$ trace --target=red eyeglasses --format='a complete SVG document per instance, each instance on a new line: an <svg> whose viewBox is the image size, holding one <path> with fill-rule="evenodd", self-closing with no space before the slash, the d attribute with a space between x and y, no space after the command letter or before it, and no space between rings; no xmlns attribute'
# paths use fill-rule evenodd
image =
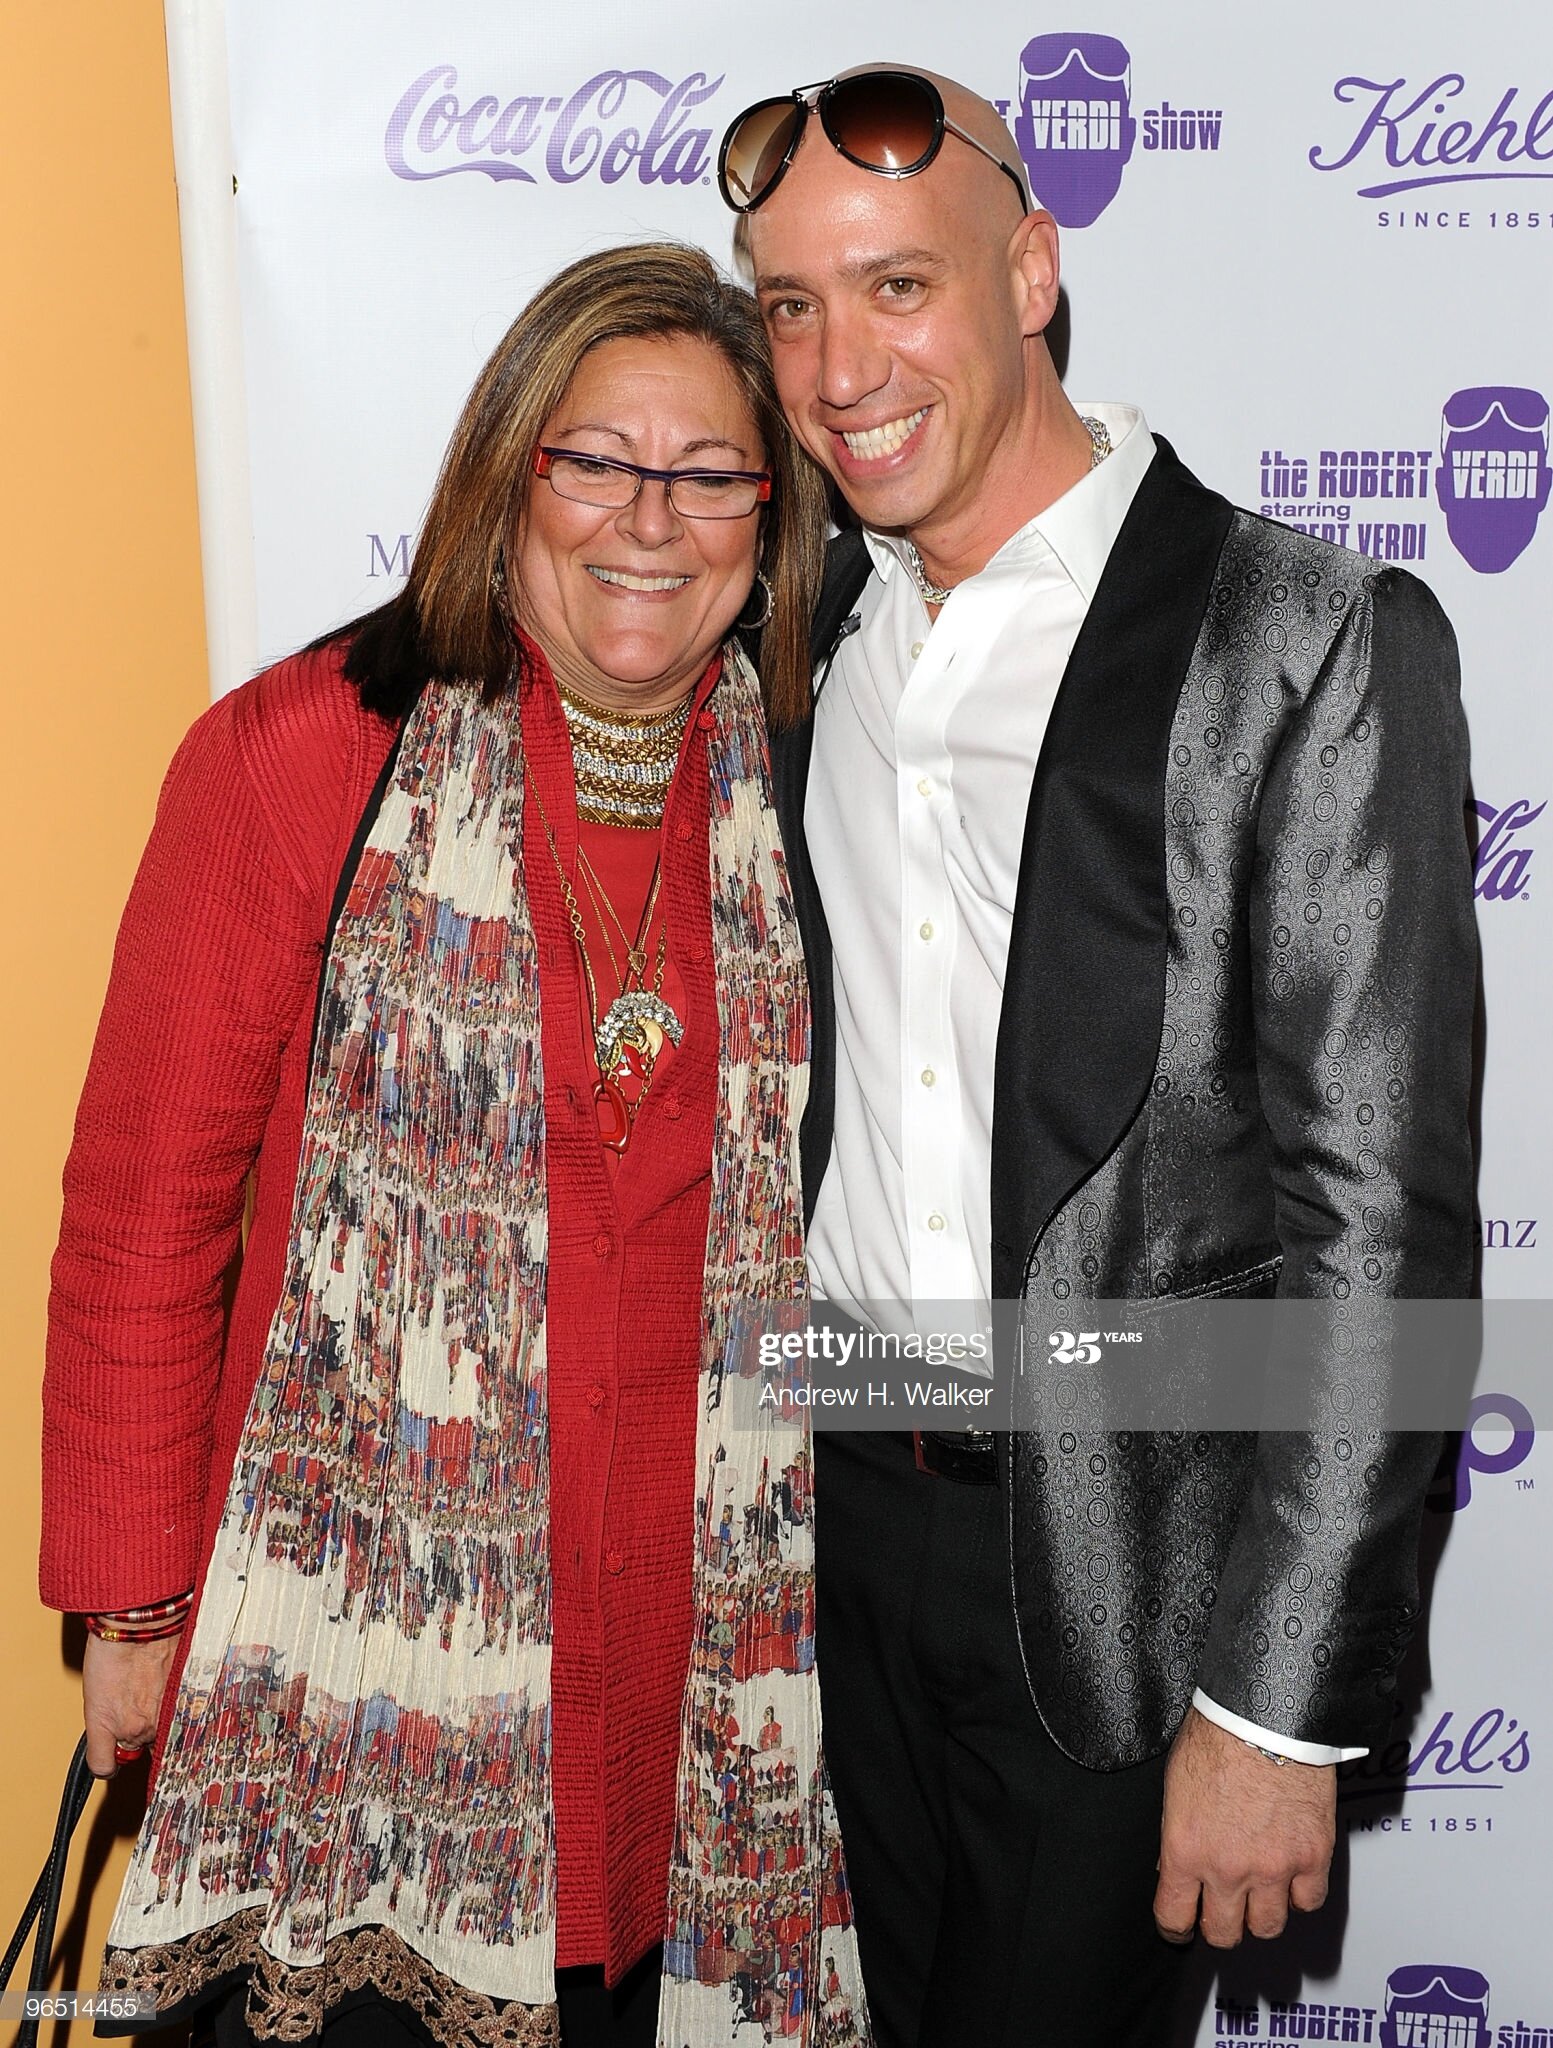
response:
<svg viewBox="0 0 1553 2048"><path fill-rule="evenodd" d="M769 471L662 470L575 450L541 446L533 453L532 468L561 497L602 509L623 509L637 498L644 480L663 483L670 505L682 518L731 519L747 517L772 497L772 481Z"/></svg>

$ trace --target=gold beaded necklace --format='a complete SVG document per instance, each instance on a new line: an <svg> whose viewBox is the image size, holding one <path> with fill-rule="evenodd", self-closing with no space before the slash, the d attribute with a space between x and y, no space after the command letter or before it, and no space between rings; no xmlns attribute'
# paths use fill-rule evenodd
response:
<svg viewBox="0 0 1553 2048"><path fill-rule="evenodd" d="M658 1054L665 1040L677 1047L683 1039L683 1022L662 994L667 948L667 921L660 923L651 985L646 982L647 937L661 889L661 861L656 863L634 943L626 940L627 966L614 997L601 1017L597 981L589 951L585 923L536 784L530 786L554 866L584 977L597 1074L593 1094L601 1141L619 1154L629 1145L635 1113L622 1085L629 1065L644 1081L634 1109L641 1109L655 1072ZM578 847L579 867L586 884L592 867ZM609 910L624 941L625 931L611 902ZM617 970L606 923L603 936ZM599 891L588 884L597 904Z"/></svg>
<svg viewBox="0 0 1553 2048"><path fill-rule="evenodd" d="M557 683L571 738L580 820L641 830L659 830L667 794L681 750L693 692L663 713L628 714L597 705Z"/></svg>

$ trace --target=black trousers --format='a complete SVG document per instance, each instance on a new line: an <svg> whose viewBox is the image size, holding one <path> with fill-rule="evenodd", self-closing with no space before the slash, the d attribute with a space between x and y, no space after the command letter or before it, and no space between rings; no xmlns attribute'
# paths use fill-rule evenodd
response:
<svg viewBox="0 0 1553 2048"><path fill-rule="evenodd" d="M1166 2035L1183 1954L1159 1937L1152 1921L1164 1759L1112 1773L1089 1771L1070 1760L1048 1736L1029 1696L1012 1617L1004 1487L968 1485L917 1471L909 1437L819 1431L816 1436L817 1637L826 1748L854 1898L861 1963L879 2048L1157 2048Z"/></svg>
<svg viewBox="0 0 1553 2048"><path fill-rule="evenodd" d="M563 2048L655 2048L662 1950L655 1950L641 1960L613 1990L605 1988L601 1968L562 1969L556 1973ZM434 2048L431 2036L413 2014L368 1992L348 2001L325 2021L321 2048ZM247 1991L240 1989L225 2000L211 2017L213 2034L194 2033L194 2044L209 2040L215 2048L261 2048L243 2019Z"/></svg>

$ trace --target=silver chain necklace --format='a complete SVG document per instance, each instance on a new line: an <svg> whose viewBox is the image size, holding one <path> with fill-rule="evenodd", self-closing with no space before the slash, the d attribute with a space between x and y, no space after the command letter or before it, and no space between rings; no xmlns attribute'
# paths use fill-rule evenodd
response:
<svg viewBox="0 0 1553 2048"><path fill-rule="evenodd" d="M928 577L919 552L914 543L908 539L902 542L907 566L920 596L925 604L943 605L951 595L953 586L936 586ZM1092 416L1080 416L1091 442L1090 470L1097 468L1112 452L1113 444L1108 430L1102 421Z"/></svg>

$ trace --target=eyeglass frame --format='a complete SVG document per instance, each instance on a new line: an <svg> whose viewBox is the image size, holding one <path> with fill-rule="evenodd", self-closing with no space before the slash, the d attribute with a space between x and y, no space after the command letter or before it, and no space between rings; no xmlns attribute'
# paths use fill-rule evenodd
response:
<svg viewBox="0 0 1553 2048"><path fill-rule="evenodd" d="M1024 179L1012 166L949 117L936 84L919 74L888 67L881 67L793 89L789 94L771 96L751 104L734 117L725 132L718 156L717 185L725 204L739 216L748 217L772 195L793 161L806 130L809 114L817 113L828 142L847 161L872 174L899 180L922 173L936 160L946 131L961 139L995 165L1017 188L1023 213L1029 213L1032 201ZM896 167L868 163L846 148L829 125L824 101L838 87L874 79L900 79L908 81L928 98L934 117L934 133L926 151L911 165ZM798 122L774 174L757 197L742 205L729 192L726 170L728 151L736 133L746 120L768 108L796 102L805 117Z"/></svg>
<svg viewBox="0 0 1553 2048"><path fill-rule="evenodd" d="M772 499L772 473L768 470L749 471L700 468L665 470L640 465L621 458L606 457L587 451L542 445L536 448L530 464L534 474L547 481L554 492L568 502L590 504L596 509L622 511L638 501L643 481L654 481L663 483L667 501L678 517L692 519L730 520L750 517ZM589 500L569 498L555 486L551 472L554 461L560 457L591 462L636 477L636 490L622 503L614 506ZM757 483L757 501L743 512L688 512L673 501L673 484L680 479L698 479L711 477Z"/></svg>

